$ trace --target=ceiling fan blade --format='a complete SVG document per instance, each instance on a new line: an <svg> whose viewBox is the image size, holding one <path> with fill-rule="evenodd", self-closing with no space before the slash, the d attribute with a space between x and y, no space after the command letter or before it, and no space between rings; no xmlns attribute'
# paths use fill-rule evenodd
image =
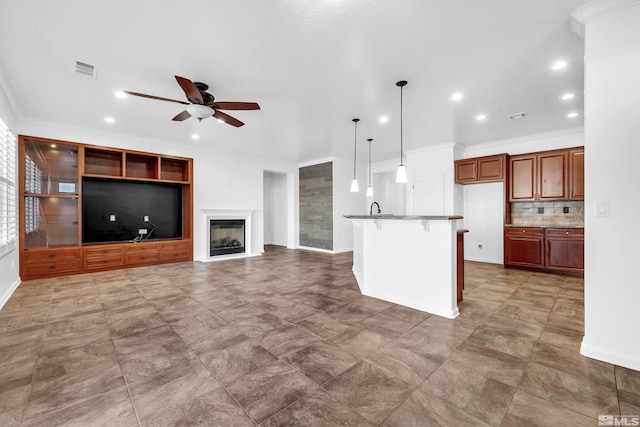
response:
<svg viewBox="0 0 640 427"><path fill-rule="evenodd" d="M188 104L190 103L186 102L172 99L161 97L150 95L135 92L129 91L125 91L123 92L130 95L137 96L152 99L165 101L178 103L186 105L190 105Z"/></svg>
<svg viewBox="0 0 640 427"><path fill-rule="evenodd" d="M175 76L178 83L185 93L190 102L198 104L204 104L204 101L198 89L191 80L179 76Z"/></svg>
<svg viewBox="0 0 640 427"><path fill-rule="evenodd" d="M229 115L219 111L215 111L213 115L216 119L223 121L226 123L236 127L240 127L244 125L244 123L237 119Z"/></svg>
<svg viewBox="0 0 640 427"><path fill-rule="evenodd" d="M209 105L216 109L231 110L259 110L260 106L256 103L252 102L214 102Z"/></svg>
<svg viewBox="0 0 640 427"><path fill-rule="evenodd" d="M191 117L191 115L188 111L184 110L173 118L172 120L175 121L183 121Z"/></svg>

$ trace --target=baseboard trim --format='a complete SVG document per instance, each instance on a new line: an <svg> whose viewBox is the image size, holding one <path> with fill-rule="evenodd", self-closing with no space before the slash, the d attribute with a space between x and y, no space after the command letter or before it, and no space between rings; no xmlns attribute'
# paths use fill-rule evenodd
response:
<svg viewBox="0 0 640 427"><path fill-rule="evenodd" d="M21 282L20 278L17 278L15 282L10 286L0 298L0 311L8 301L11 296L15 291L17 289Z"/></svg>
<svg viewBox="0 0 640 427"><path fill-rule="evenodd" d="M496 264L502 265L503 264L503 260L486 259L482 258L470 257L465 257L464 260L467 261Z"/></svg>
<svg viewBox="0 0 640 427"><path fill-rule="evenodd" d="M594 359L620 366L634 370L640 371L640 358L636 353L635 357L631 357L627 354L623 354L619 352L601 348L589 345L586 341L586 335L581 344L580 353L584 356Z"/></svg>
<svg viewBox="0 0 640 427"><path fill-rule="evenodd" d="M318 248L303 246L299 246L298 249L312 251L330 254L334 254L335 252L332 250L330 250Z"/></svg>

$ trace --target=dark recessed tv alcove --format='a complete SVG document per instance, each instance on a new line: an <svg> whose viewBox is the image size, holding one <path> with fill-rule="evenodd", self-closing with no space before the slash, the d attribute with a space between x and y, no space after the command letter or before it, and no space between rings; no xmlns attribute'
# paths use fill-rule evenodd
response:
<svg viewBox="0 0 640 427"><path fill-rule="evenodd" d="M139 236L139 229L147 229L147 235L140 235L148 240L157 239L182 238L183 224L182 206L183 190L181 184L142 182L92 178L83 178L82 185L82 244L95 243L129 241ZM149 216L149 222L144 221L144 216Z"/></svg>

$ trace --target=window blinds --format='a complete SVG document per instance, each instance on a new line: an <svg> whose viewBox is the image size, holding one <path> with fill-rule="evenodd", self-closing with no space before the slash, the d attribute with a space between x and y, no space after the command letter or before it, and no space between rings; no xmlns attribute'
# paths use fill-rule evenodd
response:
<svg viewBox="0 0 640 427"><path fill-rule="evenodd" d="M17 238L17 220L16 197L17 196L16 183L17 147L15 136L10 132L8 127L2 119L0 119L0 255L2 255L10 244L15 242Z"/></svg>

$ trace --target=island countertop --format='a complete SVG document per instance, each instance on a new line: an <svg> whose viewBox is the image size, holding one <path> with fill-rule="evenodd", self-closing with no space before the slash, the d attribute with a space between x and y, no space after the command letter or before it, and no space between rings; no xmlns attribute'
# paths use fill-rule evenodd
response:
<svg viewBox="0 0 640 427"><path fill-rule="evenodd" d="M345 218L350 219L364 219L387 220L459 220L464 218L459 215L402 215L380 214L375 215L344 215Z"/></svg>

